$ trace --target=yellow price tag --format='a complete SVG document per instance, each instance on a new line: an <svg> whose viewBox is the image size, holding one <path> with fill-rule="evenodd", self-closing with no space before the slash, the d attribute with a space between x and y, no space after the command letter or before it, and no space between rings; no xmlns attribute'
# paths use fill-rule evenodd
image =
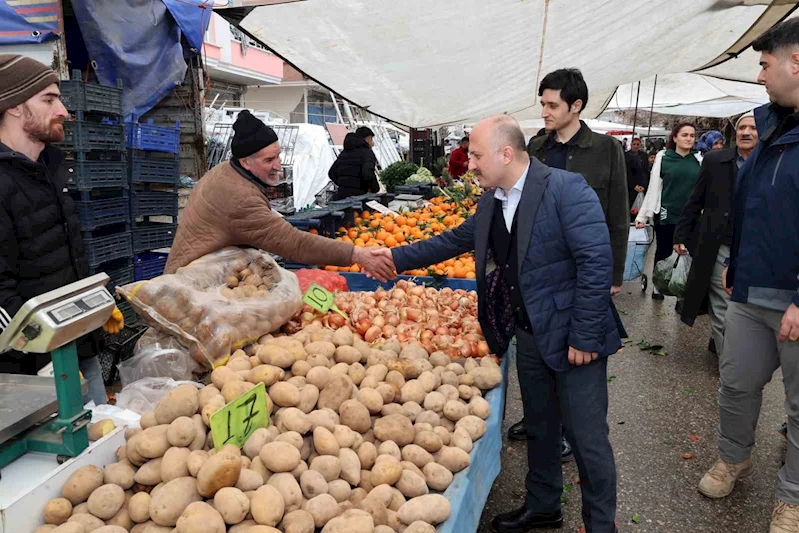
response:
<svg viewBox="0 0 799 533"><path fill-rule="evenodd" d="M310 285L304 296L303 301L311 307L323 314L332 310L348 320L350 318L335 305L335 298L334 294L319 285L314 283L315 284Z"/></svg>
<svg viewBox="0 0 799 533"><path fill-rule="evenodd" d="M269 407L267 403L266 389L263 381L210 416L210 423L214 441L214 446L218 450L227 445L233 444L239 447L243 446L251 435L258 429L269 426Z"/></svg>

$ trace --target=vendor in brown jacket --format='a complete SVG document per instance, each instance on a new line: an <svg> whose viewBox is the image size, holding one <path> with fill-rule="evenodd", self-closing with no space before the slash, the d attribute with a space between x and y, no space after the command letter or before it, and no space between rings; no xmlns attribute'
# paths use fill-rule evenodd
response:
<svg viewBox="0 0 799 533"><path fill-rule="evenodd" d="M232 159L215 166L200 181L192 193L182 218L167 261L165 273L169 274L203 256L229 246L244 246L257 248L302 264L346 266L358 263L365 272L382 281L393 277L393 266L385 257L375 253L376 248L357 248L350 244L318 236L296 229L271 209L267 194L268 188L277 185L282 169L279 155L281 150L276 133L246 110L240 113L233 127Z"/></svg>

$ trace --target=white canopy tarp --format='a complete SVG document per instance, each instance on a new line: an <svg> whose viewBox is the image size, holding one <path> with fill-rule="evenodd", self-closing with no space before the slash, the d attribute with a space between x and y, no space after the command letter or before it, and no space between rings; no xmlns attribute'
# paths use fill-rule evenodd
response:
<svg viewBox="0 0 799 533"><path fill-rule="evenodd" d="M763 85L744 82L725 80L698 74L683 73L658 76L656 88L653 78L640 82L640 93L638 93L639 82L620 86L608 105L608 110L634 109L638 95L638 109L648 111L651 107L655 113L712 117L727 117L743 113L770 101ZM654 91L654 106L651 105Z"/></svg>
<svg viewBox="0 0 799 533"><path fill-rule="evenodd" d="M297 139L294 150L293 177L293 196L295 209L300 209L312 204L315 200L315 196L329 183L328 172L336 158L329 140L328 134L323 126L308 124L296 124L299 128Z"/></svg>
<svg viewBox="0 0 799 533"><path fill-rule="evenodd" d="M619 131L632 132L633 125L594 119L585 120L587 126L594 132L606 134L609 132ZM519 121L519 123L526 136L530 136L534 135L544 127L544 119L528 119ZM649 130L649 136L661 136L668 135L669 131L659 127L655 127L649 128L638 123L635 129L636 137L645 136ZM632 135L628 134L623 136L629 137Z"/></svg>
<svg viewBox="0 0 799 533"><path fill-rule="evenodd" d="M424 127L473 122L490 114L509 113L522 118L539 118L537 88L543 75L560 67L580 67L591 90L586 116L598 116L617 86L659 74L686 72L706 65L735 45L756 21L774 18L772 10L784 13L794 3L745 0L589 0L578 1L522 0L462 0L456 2L353 0L326 0L257 7L241 21L241 26L305 73L357 105L408 126Z"/></svg>

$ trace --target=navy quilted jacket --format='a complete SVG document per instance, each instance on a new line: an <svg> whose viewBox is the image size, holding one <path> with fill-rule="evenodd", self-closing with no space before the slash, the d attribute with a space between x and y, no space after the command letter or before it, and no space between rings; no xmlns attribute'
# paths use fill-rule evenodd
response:
<svg viewBox="0 0 799 533"><path fill-rule="evenodd" d="M519 278L526 308L539 349L549 367L556 371L565 371L572 367L567 360L569 346L605 357L617 352L621 346L618 329L611 310L610 293L613 264L608 228L597 196L581 175L547 167L533 158L520 202L517 231L520 272ZM486 260L495 201L493 192L487 192L481 200L476 213L458 228L429 240L391 250L398 271L421 268L474 250L476 258L479 311L481 323L485 331L485 280L487 270L495 266Z"/></svg>

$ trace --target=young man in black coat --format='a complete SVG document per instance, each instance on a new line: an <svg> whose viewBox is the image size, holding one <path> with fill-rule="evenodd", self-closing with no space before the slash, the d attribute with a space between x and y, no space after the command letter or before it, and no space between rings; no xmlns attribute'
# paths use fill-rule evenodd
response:
<svg viewBox="0 0 799 533"><path fill-rule="evenodd" d="M89 276L89 267L85 254L76 207L66 190L69 177L60 165L65 155L50 143L64 141L63 123L68 114L60 99L59 80L54 71L35 60L19 55L0 54L0 305L12 318L27 300ZM100 364L96 356L99 351L99 336L91 333L76 340L80 370L89 383L89 398L99 404L107 402ZM51 360L48 354L28 354L13 351L0 355L0 373L35 374Z"/></svg>
<svg viewBox="0 0 799 533"><path fill-rule="evenodd" d="M359 127L355 133L347 133L344 142L344 149L329 170L328 175L332 182L339 187L334 199L339 200L360 195L379 192L380 186L376 174L377 159L372 149L374 145L374 133L369 127Z"/></svg>
<svg viewBox="0 0 799 533"><path fill-rule="evenodd" d="M758 135L753 114L747 113L739 118L736 124L736 148L709 151L705 155L700 171L699 180L688 202L676 227L674 237L674 250L681 254L687 254L687 243L696 243L696 248L681 313L682 321L691 327L707 299L712 328L712 335L709 348L714 354L722 351L725 316L730 297L722 286L722 273L729 260L733 229L733 201L737 172L758 142Z"/></svg>

